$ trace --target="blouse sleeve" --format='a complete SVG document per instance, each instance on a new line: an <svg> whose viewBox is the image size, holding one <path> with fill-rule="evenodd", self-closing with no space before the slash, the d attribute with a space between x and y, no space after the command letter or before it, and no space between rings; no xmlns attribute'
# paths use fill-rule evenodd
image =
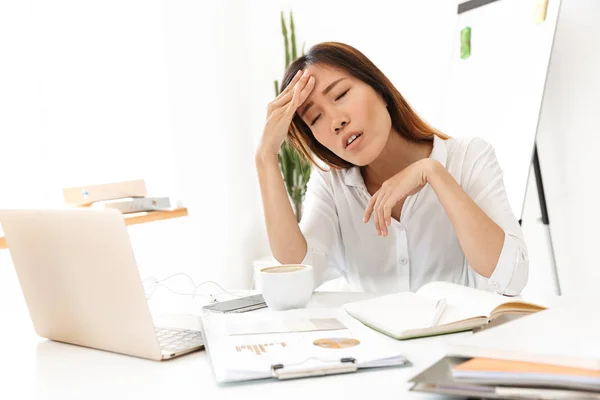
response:
<svg viewBox="0 0 600 400"><path fill-rule="evenodd" d="M474 139L469 145L465 158L465 166L471 171L464 171L467 175L466 192L483 211L498 225L504 230L504 243L496 266L494 271L488 280L488 284L490 289L504 295L514 296L520 294L528 281L529 259L521 228L508 202L503 180L503 174L496 157L493 147L482 139Z"/></svg>

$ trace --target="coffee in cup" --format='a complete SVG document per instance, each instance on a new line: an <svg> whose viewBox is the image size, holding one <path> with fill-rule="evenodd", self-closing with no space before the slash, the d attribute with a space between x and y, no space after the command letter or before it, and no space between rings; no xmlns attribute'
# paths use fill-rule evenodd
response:
<svg viewBox="0 0 600 400"><path fill-rule="evenodd" d="M294 265L296 266L288 265L283 265L281 266L276 266L264 268L263 267L262 272L271 273L287 273L292 272L299 271L305 268L305 266L301 265Z"/></svg>
<svg viewBox="0 0 600 400"><path fill-rule="evenodd" d="M311 266L299 264L286 264L262 268L260 271L260 277L263 297L269 308L276 311L306 307L312 295L314 287L313 271Z"/></svg>

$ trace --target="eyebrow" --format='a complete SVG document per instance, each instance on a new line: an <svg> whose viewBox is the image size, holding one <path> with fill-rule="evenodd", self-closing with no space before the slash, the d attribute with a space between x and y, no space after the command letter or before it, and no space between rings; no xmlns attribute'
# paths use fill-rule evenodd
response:
<svg viewBox="0 0 600 400"><path fill-rule="evenodd" d="M325 95L331 91L335 86L336 84L345 79L347 78L343 77L334 81L325 88L322 92L323 95ZM313 103L309 102L306 106L300 113L301 118L311 107L312 107Z"/></svg>

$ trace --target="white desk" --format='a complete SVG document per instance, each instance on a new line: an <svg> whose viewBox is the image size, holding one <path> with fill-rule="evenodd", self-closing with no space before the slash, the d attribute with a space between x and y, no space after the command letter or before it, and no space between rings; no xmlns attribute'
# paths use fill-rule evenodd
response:
<svg viewBox="0 0 600 400"><path fill-rule="evenodd" d="M205 351L195 353L164 362L157 362L54 342L39 338L34 333L13 267L5 257L0 259L0 310L3 322L0 328L0 341L4 348L0 357L0 399L99 399L106 400L136 398L149 400L156 399L240 399L319 399L324 398L347 399L444 399L440 396L407 393L406 381L424 368L443 356L445 343L458 335L434 337L403 342L405 354L415 366L410 368L398 368L376 369L343 375L285 381L268 380L230 385L216 385ZM331 304L332 298L326 294L318 294L313 305ZM193 327L198 322L191 317L182 320L182 325Z"/></svg>

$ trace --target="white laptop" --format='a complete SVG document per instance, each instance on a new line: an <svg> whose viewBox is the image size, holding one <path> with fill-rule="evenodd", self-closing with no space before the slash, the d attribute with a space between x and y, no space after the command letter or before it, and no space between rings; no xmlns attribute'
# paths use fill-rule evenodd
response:
<svg viewBox="0 0 600 400"><path fill-rule="evenodd" d="M36 333L40 336L57 341L155 360L164 360L204 348L200 331L155 328L147 302L123 215L116 209L81 209L58 210L0 210L0 221Z"/></svg>

